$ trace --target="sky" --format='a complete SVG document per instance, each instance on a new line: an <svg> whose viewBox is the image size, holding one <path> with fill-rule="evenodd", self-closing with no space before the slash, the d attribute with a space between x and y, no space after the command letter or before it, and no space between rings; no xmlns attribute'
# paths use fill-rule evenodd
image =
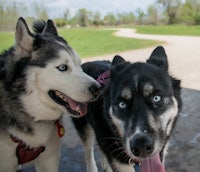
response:
<svg viewBox="0 0 200 172"><path fill-rule="evenodd" d="M134 12L139 8L143 10L143 11L147 10L148 6L153 4L157 1L155 0L41 0L19 0L16 2L20 2L24 4L28 7L28 11L31 12L31 6L35 1L39 4L43 4L48 12L48 14L50 18L54 18L62 16L65 10L69 8L70 14L70 16L73 16L80 8L84 8L93 12L100 11L101 15L105 15L109 12L117 13L130 12Z"/></svg>

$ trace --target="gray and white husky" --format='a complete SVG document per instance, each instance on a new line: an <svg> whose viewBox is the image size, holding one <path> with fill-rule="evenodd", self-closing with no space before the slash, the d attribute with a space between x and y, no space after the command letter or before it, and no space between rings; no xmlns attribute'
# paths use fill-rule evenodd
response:
<svg viewBox="0 0 200 172"><path fill-rule="evenodd" d="M55 172L58 170L59 156L59 136L63 136L63 129L59 122L59 120L63 114L68 114L74 117L81 117L87 113L87 106L86 102L94 100L98 95L100 86L94 79L82 71L80 64L80 59L77 55L64 39L58 35L56 28L51 19L46 22L39 22L35 24L34 28L37 33L31 33L24 19L19 17L16 28L15 39L15 45L0 56L0 153L0 171L5 172L15 172L19 165L31 164L35 164L38 171L43 172Z"/></svg>

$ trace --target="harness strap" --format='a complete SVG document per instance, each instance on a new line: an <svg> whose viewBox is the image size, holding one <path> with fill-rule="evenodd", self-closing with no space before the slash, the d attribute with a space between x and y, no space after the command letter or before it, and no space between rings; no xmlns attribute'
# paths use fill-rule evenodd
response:
<svg viewBox="0 0 200 172"><path fill-rule="evenodd" d="M43 146L41 146L36 148L32 148L27 145L21 140L20 140L17 138L11 135L11 139L16 143L18 143L16 150L16 155L18 159L18 164L20 164L21 165L31 161L37 158L41 153L45 151L45 147Z"/></svg>
<svg viewBox="0 0 200 172"><path fill-rule="evenodd" d="M97 79L95 80L102 86L106 85L109 81L110 74L110 70L108 70L99 75Z"/></svg>
<svg viewBox="0 0 200 172"><path fill-rule="evenodd" d="M37 158L41 153L45 151L45 146L41 146L34 148L31 147L27 145L21 140L16 137L15 137L11 135L10 134L11 139L16 143L18 143L17 147L16 148L16 155L18 159L18 164L21 165L31 161ZM61 137L64 135L65 131L64 127L59 122L59 120L58 120L54 122L57 129L57 134L60 138Z"/></svg>

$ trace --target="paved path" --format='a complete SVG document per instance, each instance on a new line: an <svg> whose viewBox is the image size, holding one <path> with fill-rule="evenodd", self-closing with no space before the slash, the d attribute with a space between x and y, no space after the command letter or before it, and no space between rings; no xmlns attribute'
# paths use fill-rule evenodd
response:
<svg viewBox="0 0 200 172"><path fill-rule="evenodd" d="M115 32L115 35L124 37L144 39L148 39L162 41L164 42L163 45L165 49L168 56L170 66L170 70L172 74L173 74L179 78L182 79L182 86L185 87L195 89L200 89L200 82L198 82L200 77L200 37L182 36L169 36L138 34L132 29L120 29L119 31ZM119 53L120 55L128 60L133 62L136 61L144 61L148 58L155 46L154 47L150 47L148 48L129 51ZM84 60L85 61L97 59L109 59L111 60L115 54L112 54L108 55L100 56Z"/></svg>
<svg viewBox="0 0 200 172"><path fill-rule="evenodd" d="M149 35L137 34L133 29L120 29L115 34L116 36L120 36L133 38L148 39L163 41L163 45L165 48L168 56L170 69L170 73L182 80L182 85L183 89L182 93L183 103L183 108L181 113L171 140L168 156L166 160L166 168L167 172L200 172L200 37L176 36L169 36ZM85 172L85 167L82 147L81 146L80 141L69 121L71 120L67 117L65 117L66 125L66 135L63 139L62 157L59 172ZM145 61L149 56L155 47L156 46L148 48L117 53L131 62L140 61ZM83 62L88 61L105 59L112 60L115 54L110 54L108 55L100 56L88 59L84 59ZM99 157L98 152L95 156ZM34 171L31 169L27 171Z"/></svg>

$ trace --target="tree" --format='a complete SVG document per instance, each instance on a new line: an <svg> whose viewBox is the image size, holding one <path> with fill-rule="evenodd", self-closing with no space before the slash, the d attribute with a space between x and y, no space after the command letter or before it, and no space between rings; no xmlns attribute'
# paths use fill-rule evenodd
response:
<svg viewBox="0 0 200 172"><path fill-rule="evenodd" d="M139 8L136 10L138 18L137 16L137 22L139 25L143 24L145 15L145 13Z"/></svg>
<svg viewBox="0 0 200 172"><path fill-rule="evenodd" d="M117 16L117 24L131 24L135 23L135 15L131 12L129 13L118 13Z"/></svg>
<svg viewBox="0 0 200 172"><path fill-rule="evenodd" d="M35 16L36 14L37 18L45 20L49 19L48 18L48 13L46 8L42 2L41 1L39 5L36 1L34 1L33 5L33 9L35 12Z"/></svg>
<svg viewBox="0 0 200 172"><path fill-rule="evenodd" d="M158 12L155 6L154 5L150 5L148 8L148 15L147 15L148 17L147 21L149 24L153 24L154 25L158 24L159 21Z"/></svg>
<svg viewBox="0 0 200 172"><path fill-rule="evenodd" d="M63 19L67 21L69 19L70 15L70 11L71 10L67 9L63 12Z"/></svg>
<svg viewBox="0 0 200 172"><path fill-rule="evenodd" d="M165 14L167 15L168 20L168 24L173 24L175 23L178 16L178 14L180 11L180 7L182 3L181 0L157 0L158 4L161 4L163 6Z"/></svg>
<svg viewBox="0 0 200 172"><path fill-rule="evenodd" d="M1 22L0 20L1 25L0 26L0 30L5 31L9 31L14 30L15 26L16 26L16 22L19 15L18 16L17 3L15 2L11 4L7 2L2 0L1 2L0 0L0 13L1 17L0 18Z"/></svg>
<svg viewBox="0 0 200 172"><path fill-rule="evenodd" d="M92 21L93 25L98 26L102 24L101 17L100 11L99 13L98 11L94 13L93 18L93 23Z"/></svg>
<svg viewBox="0 0 200 172"><path fill-rule="evenodd" d="M113 13L109 13L104 17L103 21L104 25L116 25L117 20L114 14Z"/></svg>
<svg viewBox="0 0 200 172"><path fill-rule="evenodd" d="M89 12L84 8L83 8L79 9L79 10L76 15L76 16L78 20L79 25L83 27L85 27L89 25Z"/></svg>

